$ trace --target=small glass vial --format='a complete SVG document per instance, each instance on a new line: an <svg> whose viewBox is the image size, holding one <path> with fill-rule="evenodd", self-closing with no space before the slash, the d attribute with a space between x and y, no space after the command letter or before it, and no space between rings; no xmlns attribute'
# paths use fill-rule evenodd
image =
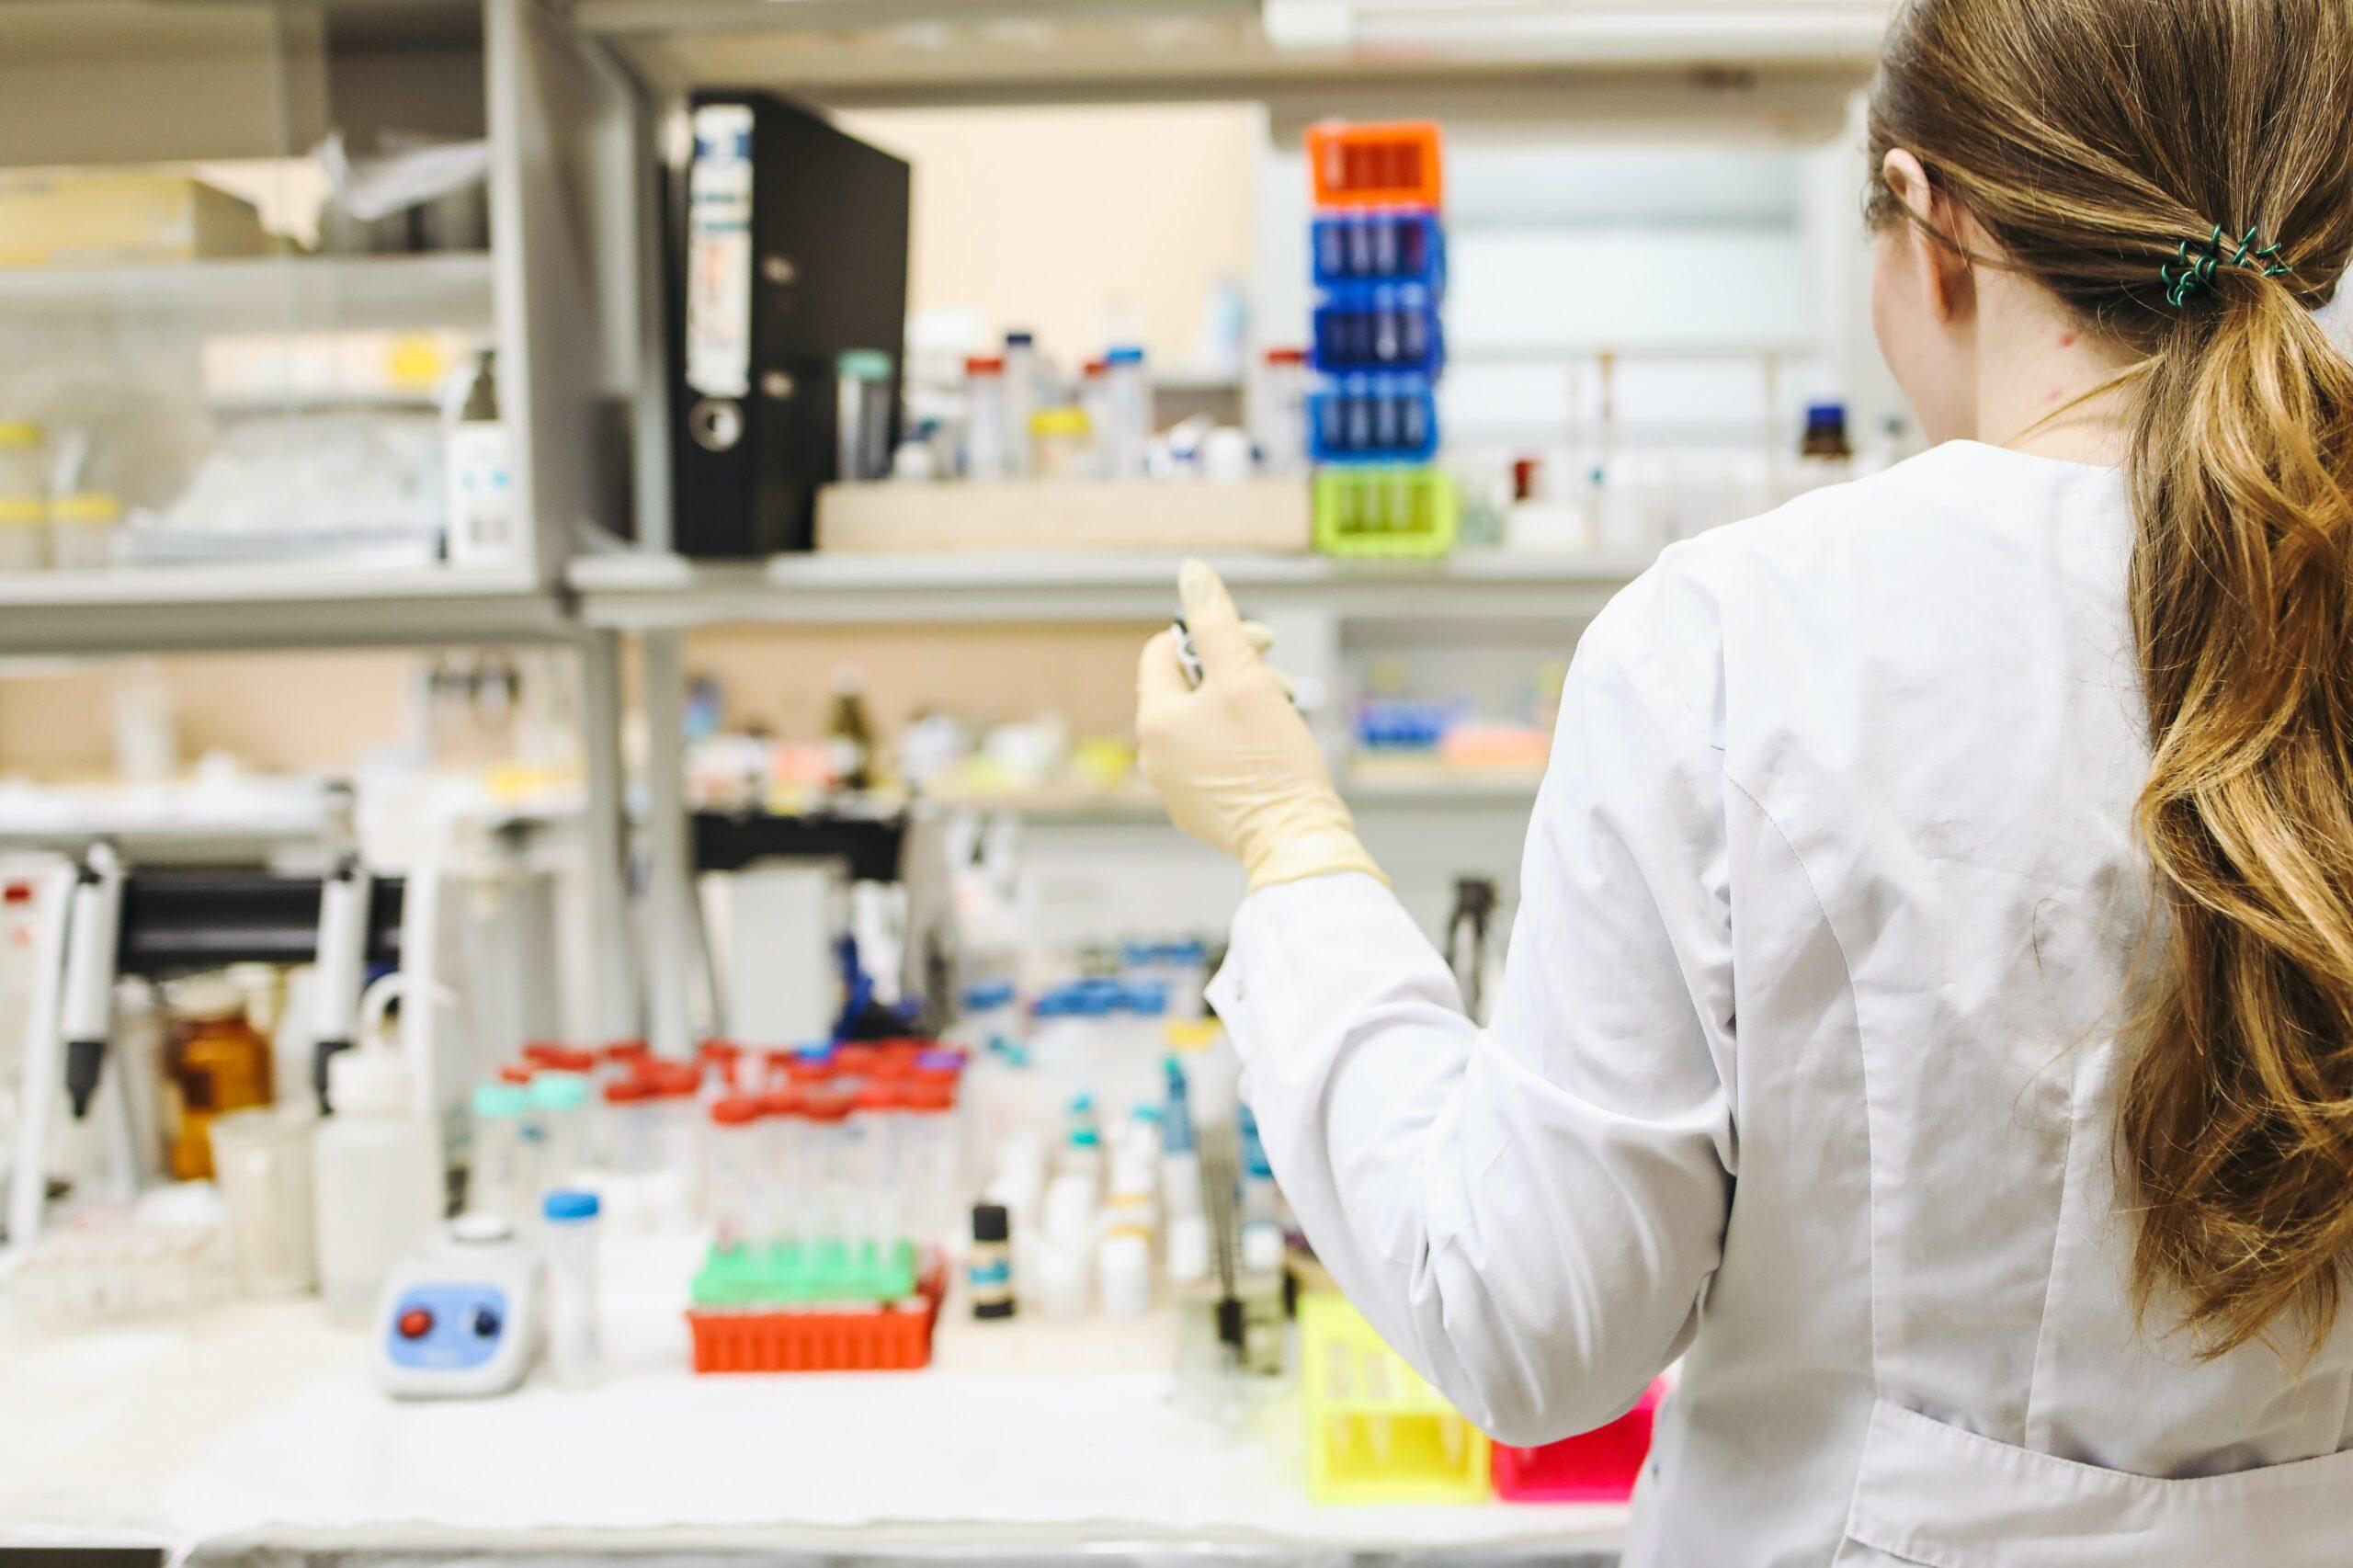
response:
<svg viewBox="0 0 2353 1568"><path fill-rule="evenodd" d="M531 1108L528 1091L501 1082L477 1086L471 1101L472 1140L465 1209L472 1213L496 1215L519 1229L526 1227L535 1213L536 1184L532 1145L527 1138L526 1123Z"/></svg>
<svg viewBox="0 0 2353 1568"><path fill-rule="evenodd" d="M1011 429L1006 363L998 357L973 357L965 361L968 414L965 438L965 474L971 480L986 482L1005 479L1011 475Z"/></svg>
<svg viewBox="0 0 2353 1568"><path fill-rule="evenodd" d="M983 1202L972 1210L972 1244L967 1266L968 1284L975 1319L991 1321L1009 1319L1016 1315L1009 1211L1001 1204Z"/></svg>
<svg viewBox="0 0 2353 1568"><path fill-rule="evenodd" d="M541 1206L549 1270L547 1354L551 1370L559 1384L575 1389L594 1384L602 1369L598 1251L600 1202L593 1192L563 1188L548 1193Z"/></svg>
<svg viewBox="0 0 2353 1568"><path fill-rule="evenodd" d="M1102 398L1105 414L1103 453L1107 473L1114 479L1142 477L1146 473L1147 450L1154 430L1154 399L1143 352L1140 347L1123 346L1111 348L1106 355Z"/></svg>
<svg viewBox="0 0 2353 1568"><path fill-rule="evenodd" d="M1040 409L1030 419L1031 472L1035 478L1065 479L1083 476L1089 465L1092 425L1088 413L1079 405Z"/></svg>

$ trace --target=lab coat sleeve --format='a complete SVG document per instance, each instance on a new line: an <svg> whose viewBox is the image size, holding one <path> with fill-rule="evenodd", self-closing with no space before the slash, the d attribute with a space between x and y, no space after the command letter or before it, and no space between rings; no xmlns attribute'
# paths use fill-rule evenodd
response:
<svg viewBox="0 0 2353 1568"><path fill-rule="evenodd" d="M1260 890L1243 902L1211 998L1242 1053L1247 1092L1273 1167L1315 1252L1386 1340L1487 1432L1509 1443L1546 1442L1602 1424L1626 1410L1688 1338L1722 1238L1736 1162L1731 1092L1733 1016L1725 788L1715 736L1712 626L1686 626L1690 596L1649 577L1625 592L1587 632L1570 673L1552 758L1529 829L1504 986L1487 1030L1466 1018L1450 970L1389 890L1363 874L1328 876Z"/></svg>

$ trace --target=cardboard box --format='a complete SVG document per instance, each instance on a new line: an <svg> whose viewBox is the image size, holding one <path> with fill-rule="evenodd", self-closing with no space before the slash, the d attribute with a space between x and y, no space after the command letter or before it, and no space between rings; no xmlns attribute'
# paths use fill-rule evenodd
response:
<svg viewBox="0 0 2353 1568"><path fill-rule="evenodd" d="M269 255L277 246L251 205L182 173L131 170L0 170L0 267L94 267Z"/></svg>

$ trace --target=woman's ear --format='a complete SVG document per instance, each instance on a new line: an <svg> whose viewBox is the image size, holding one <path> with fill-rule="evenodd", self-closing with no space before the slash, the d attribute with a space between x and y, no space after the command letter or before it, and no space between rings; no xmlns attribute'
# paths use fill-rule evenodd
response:
<svg viewBox="0 0 2353 1568"><path fill-rule="evenodd" d="M1910 215L1911 237L1916 245L1920 272L1918 281L1934 319L1945 324L1961 324L1974 312L1975 300L1973 267L1965 250L1978 233L1976 224L1932 183L1916 155L1901 148L1892 148L1883 157L1881 176L1890 192Z"/></svg>

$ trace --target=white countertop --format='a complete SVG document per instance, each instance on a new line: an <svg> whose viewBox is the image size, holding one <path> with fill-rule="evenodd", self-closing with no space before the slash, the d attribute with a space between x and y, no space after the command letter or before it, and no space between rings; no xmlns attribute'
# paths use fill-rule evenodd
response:
<svg viewBox="0 0 2353 1568"><path fill-rule="evenodd" d="M1613 1547L1624 1535L1625 1509L1612 1506L1321 1508L1306 1499L1300 1409L1287 1391L1238 1415L1174 1384L1174 1317L975 1324L952 1298L926 1372L698 1378L686 1369L680 1266L639 1267L608 1290L608 1376L579 1393L533 1383L505 1400L400 1403L379 1397L363 1379L366 1335L330 1327L313 1301L240 1302L176 1321L62 1330L0 1324L0 1542L195 1545L207 1540L331 1542L384 1549L455 1541L506 1547L657 1545L670 1550L918 1549L926 1542L1069 1546L1104 1540L1382 1548Z"/></svg>

